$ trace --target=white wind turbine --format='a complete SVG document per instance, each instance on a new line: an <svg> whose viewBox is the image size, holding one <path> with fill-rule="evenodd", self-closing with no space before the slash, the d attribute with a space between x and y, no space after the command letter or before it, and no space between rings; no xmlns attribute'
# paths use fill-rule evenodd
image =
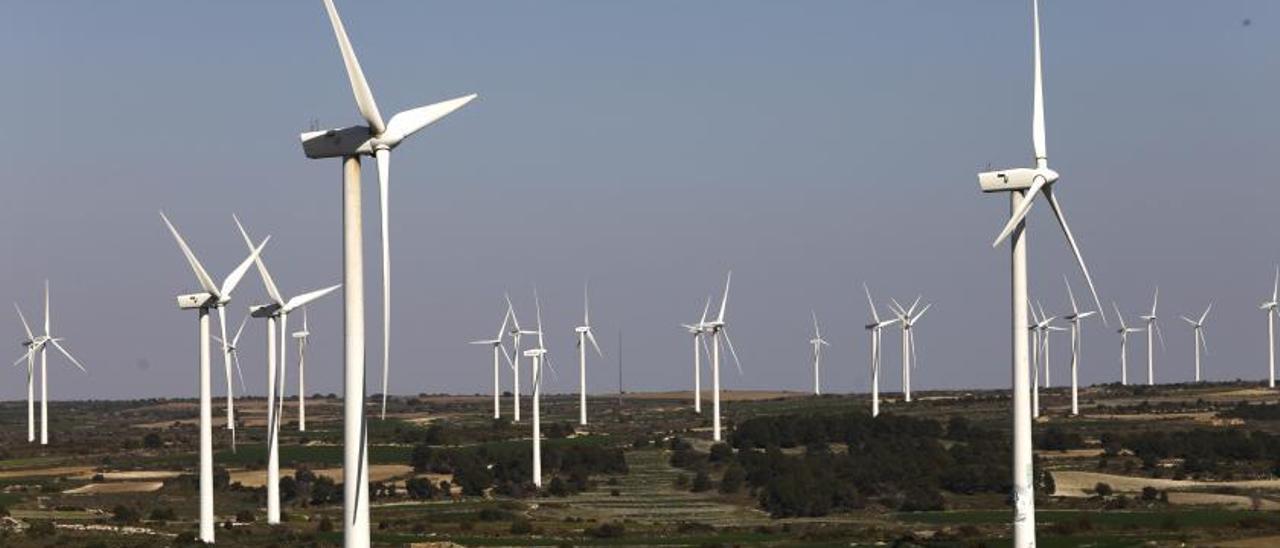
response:
<svg viewBox="0 0 1280 548"><path fill-rule="evenodd" d="M711 298L708 296L701 318L696 324L680 324L692 337L694 348L694 360L693 364L694 380L694 405L695 413L701 414L701 398L702 394L700 372L700 344L704 352L706 344L702 337L709 331L706 325L706 317L709 311L709 307Z"/></svg>
<svg viewBox="0 0 1280 548"><path fill-rule="evenodd" d="M1185 316L1181 316L1182 319L1192 326L1195 338L1194 350L1195 352L1195 382L1201 382L1202 378L1201 371L1201 351L1207 352L1207 347L1204 336L1203 329L1205 321L1213 305L1211 301L1198 320L1193 320Z"/></svg>
<svg viewBox="0 0 1280 548"><path fill-rule="evenodd" d="M909 308L905 308L892 298L890 307L897 316L901 325L902 343L902 387L905 402L911 402L911 369L916 366L916 355L913 329L915 325L927 311L931 307L931 303L926 305L917 312L921 297L918 296Z"/></svg>
<svg viewBox="0 0 1280 548"><path fill-rule="evenodd" d="M577 336L577 349L579 354L580 370L580 425L587 426L586 377L586 352L585 343L589 341L599 357L603 358L602 352L593 334L589 318L589 297L587 287L584 283L584 317L583 324L575 329Z"/></svg>
<svg viewBox="0 0 1280 548"><path fill-rule="evenodd" d="M246 391L246 386L238 357L239 341L249 317L247 314L242 319L241 323L234 334L229 341L223 339L217 335L213 335L212 339L225 346L236 371L240 384L242 392ZM235 452L235 438L233 433L233 441L232 447Z"/></svg>
<svg viewBox="0 0 1280 548"><path fill-rule="evenodd" d="M286 383L288 336L288 317L290 313L340 288L339 284L301 294L286 300L279 290L260 255L256 253L254 261L271 303L251 307L251 316L266 319L267 335L267 426L268 430L267 491L267 520L270 525L280 523L279 463L279 435L284 399L284 388ZM251 239L237 217L235 222L246 245L251 247ZM277 362L277 342L276 338L277 324L279 328L279 361Z"/></svg>
<svg viewBox="0 0 1280 548"><path fill-rule="evenodd" d="M1165 348L1164 339L1158 323L1157 309L1159 292L1159 287L1157 286L1154 292L1152 308L1149 314L1140 317L1147 325L1147 375L1148 385L1154 385L1154 337L1158 337L1161 344L1162 352Z"/></svg>
<svg viewBox="0 0 1280 548"><path fill-rule="evenodd" d="M308 323L308 309L304 305L303 309L303 325L301 331L295 331L291 336L297 341L299 358L298 377L298 426L299 432L306 432L306 421L305 400L306 396L305 379L305 363L306 351L309 340L310 333ZM286 368L288 364L284 364Z"/></svg>
<svg viewBox="0 0 1280 548"><path fill-rule="evenodd" d="M822 338L816 315L816 311L811 310L814 326L814 337L809 342L812 347L814 394L821 395L821 388L820 384L821 376L820 372L821 354L821 347L826 346L830 346L828 342Z"/></svg>
<svg viewBox="0 0 1280 548"><path fill-rule="evenodd" d="M872 322L864 326L870 332L871 340L870 374L871 376L872 416L876 417L879 413L879 377L881 366L881 337L883 328L890 326L901 320L896 317L881 321L878 311L865 282L863 286L872 315Z"/></svg>
<svg viewBox="0 0 1280 548"><path fill-rule="evenodd" d="M1275 388L1275 318L1280 307L1280 266L1277 266L1275 281L1273 287L1273 293L1270 300L1265 302L1260 305L1260 309L1266 312L1268 323L1268 387Z"/></svg>
<svg viewBox="0 0 1280 548"><path fill-rule="evenodd" d="M1094 296L1095 303L1101 308L1091 278L1053 191L1053 186L1060 176L1048 166L1044 116L1038 0L1032 0L1034 79L1033 84L1032 140L1036 166L980 173L977 178L983 192L1010 192L1010 218L992 246L997 246L1011 235L1011 306L1013 438L1012 473L1014 515L1013 520L1014 531L1013 546L1017 548L1033 547L1035 543L1035 523L1032 478L1031 422L1028 385L1027 292L1025 218L1037 195L1042 192L1057 219Z"/></svg>
<svg viewBox="0 0 1280 548"><path fill-rule="evenodd" d="M1069 331L1067 328L1052 325L1052 321L1058 318L1057 316L1048 316L1041 304L1037 301L1037 306L1039 310L1039 317L1048 319L1044 326L1041 336L1041 349L1039 350L1043 364L1044 379L1043 388L1051 388L1051 374L1049 344L1052 333Z"/></svg>
<svg viewBox="0 0 1280 548"><path fill-rule="evenodd" d="M51 327L49 296L49 284L46 279L44 291L44 334L30 339L34 342L27 347L31 353L39 352L40 370L40 445L48 445L48 389L47 350L50 343L74 365L83 372L87 372L79 361L70 354L60 342L63 339L52 336ZM25 318L23 318L24 326L29 332L29 327L25 325Z"/></svg>
<svg viewBox="0 0 1280 548"><path fill-rule="evenodd" d="M524 356L531 359L533 389L531 401L531 406L533 418L532 423L532 476L534 485L540 488L542 484L541 459L540 404L540 389L543 377L542 370L543 363L547 355L547 351L543 342L543 328L541 320L540 305L536 289L534 293L536 310L538 347L524 351Z"/></svg>
<svg viewBox="0 0 1280 548"><path fill-rule="evenodd" d="M1063 329L1052 326L1051 323L1056 317L1045 316L1042 308L1038 316L1035 309L1029 305L1029 312L1034 323L1028 327L1032 334L1033 343L1031 353L1032 383L1032 411L1033 417L1038 418L1041 410L1039 394L1040 388L1040 365L1042 355L1045 366L1046 386L1047 384L1049 359L1048 352L1048 343L1049 333L1055 329Z"/></svg>
<svg viewBox="0 0 1280 548"><path fill-rule="evenodd" d="M388 230L390 151L408 137L471 101L475 94L401 112L384 122L335 6L331 0L323 1L333 28L358 108L367 125L301 133L303 149L308 158L342 158L343 187L344 305L344 471L344 547L363 548L369 545L367 444L364 411L365 392L364 301L360 164L363 155L373 155L378 166L382 233L383 310L383 381L384 413L389 367L390 300L390 276Z"/></svg>
<svg viewBox="0 0 1280 548"><path fill-rule="evenodd" d="M25 361L27 365L27 399L28 421L28 442L35 442L34 383L34 353L33 348L36 343L36 339L19 306L15 302L15 307L18 313L26 333L26 339L21 342L25 350L22 356L14 362L14 367Z"/></svg>
<svg viewBox="0 0 1280 548"><path fill-rule="evenodd" d="M1129 334L1146 331L1142 328L1132 327L1128 327L1124 321L1123 316L1119 309L1117 304L1113 301L1113 306L1120 326L1117 330L1121 340L1120 356L1121 374L1121 381L1122 385L1127 385L1127 339Z"/></svg>
<svg viewBox="0 0 1280 548"><path fill-rule="evenodd" d="M1064 317L1071 325L1072 356L1071 369L1071 388L1072 416L1079 415L1078 398L1078 373L1080 353L1082 346L1082 338L1081 321L1098 313L1096 310L1081 311L1076 301L1070 284L1064 276L1072 308L1072 312Z"/></svg>
<svg viewBox="0 0 1280 548"><path fill-rule="evenodd" d="M723 337L734 359L735 364L741 374L740 362L727 332L727 326L725 316L732 272L730 271L727 276L722 301L717 318L705 324L706 328L712 335L713 403L713 440L717 442L722 441L720 402L721 398L720 389L720 341Z"/></svg>
<svg viewBox="0 0 1280 548"><path fill-rule="evenodd" d="M513 341L512 359L510 365L513 372L513 388L512 392L513 402L513 422L519 422L521 418L520 397L520 373L521 339L522 335L531 335L538 334L538 331L525 330L521 329L511 301L509 295L505 295L508 306L508 313L513 324L509 333Z"/></svg>
<svg viewBox="0 0 1280 548"><path fill-rule="evenodd" d="M509 364L512 360L506 353L505 349L502 344L502 338L506 334L508 321L511 319L512 311L509 307L503 317L502 323L495 338L486 340L480 340L472 341L468 344L477 345L487 345L492 347L493 373L493 418L496 419L500 418L500 406L499 355L505 355Z"/></svg>
<svg viewBox="0 0 1280 548"><path fill-rule="evenodd" d="M199 509L200 517L200 540L205 543L214 543L213 472L213 460L211 418L212 409L210 383L209 313L211 309L219 309L221 319L226 317L222 313L230 299L232 292L271 237L265 238L224 280L221 286L216 285L177 230L162 212L161 217L178 244L201 287L202 293L179 295L177 299L179 308L185 310L195 309L198 313L199 327L199 399L200 462L199 471L200 497ZM223 339L225 342L225 320L221 321ZM224 357L230 354L224 349Z"/></svg>

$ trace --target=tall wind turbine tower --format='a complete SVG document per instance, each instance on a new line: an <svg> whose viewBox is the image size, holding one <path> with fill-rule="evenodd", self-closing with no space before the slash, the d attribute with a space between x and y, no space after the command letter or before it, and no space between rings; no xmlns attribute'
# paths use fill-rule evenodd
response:
<svg viewBox="0 0 1280 548"><path fill-rule="evenodd" d="M577 336L577 348L579 356L580 374L580 425L587 426L586 375L586 342L590 342L598 356L603 359L603 355L593 334L589 318L589 300L588 287L584 284L584 317L583 324L574 329Z"/></svg>
<svg viewBox="0 0 1280 548"><path fill-rule="evenodd" d="M1082 336L1081 321L1098 313L1096 310L1081 311L1076 301L1070 284L1064 277L1073 312L1065 317L1071 326L1072 357L1071 368L1071 390L1072 416L1079 415L1078 398L1078 374L1080 353L1082 348Z"/></svg>
<svg viewBox="0 0 1280 548"><path fill-rule="evenodd" d="M390 152L406 138L470 102L475 94L401 112L384 122L335 6L332 0L323 0L331 23L358 108L366 124L341 128L301 133L301 141L307 158L341 158L343 179L344 333L344 472L343 527L345 548L366 548L369 544L367 441L364 410L366 396L364 328L363 229L361 210L361 156L372 155L378 166L382 233L383 310L383 407L384 415L389 366L390 302L390 267L388 231Z"/></svg>
<svg viewBox="0 0 1280 548"><path fill-rule="evenodd" d="M706 320L710 305L711 297L708 295L700 321L695 324L680 324L692 337L694 352L693 370L694 376L694 409L696 414L701 414L702 410L701 403L702 395L700 369L701 351L705 351L706 345L704 337L709 331Z"/></svg>
<svg viewBox="0 0 1280 548"><path fill-rule="evenodd" d="M1267 315L1268 343L1268 388L1275 388L1275 339L1274 332L1277 309L1280 305L1280 266L1277 266L1275 281L1273 287L1273 293L1270 300L1261 304L1260 309L1264 311Z"/></svg>
<svg viewBox="0 0 1280 548"><path fill-rule="evenodd" d="M502 338L506 333L508 321L511 317L512 312L509 307L505 313L500 327L495 338L492 339L472 341L468 344L477 345L486 345L491 346L492 350L493 382L493 417L495 420L500 418L500 377L499 359L500 355L506 355L506 360L510 365L511 357L507 355L505 349L502 345Z"/></svg>
<svg viewBox="0 0 1280 548"><path fill-rule="evenodd" d="M1147 356L1147 382L1149 386L1154 386L1154 339L1158 336L1163 351L1165 345L1162 333L1159 327L1158 320L1157 311L1159 291L1158 285L1154 292L1153 303L1149 314L1139 317L1146 322Z"/></svg>
<svg viewBox="0 0 1280 548"><path fill-rule="evenodd" d="M290 313L340 288L341 284L335 285L301 294L287 299L281 293L260 254L255 254L254 261L271 303L250 308L252 317L266 318L267 335L267 426L268 430L267 485L267 520L269 524L279 524L281 519L279 480L279 435L284 399L285 376L287 371L288 319ZM251 239L237 217L235 223L246 245L251 247ZM276 337L277 325L279 329L278 351ZM276 355L279 351L279 362Z"/></svg>
<svg viewBox="0 0 1280 548"><path fill-rule="evenodd" d="M1202 382L1201 357L1201 350L1207 352L1203 331L1205 321L1213 305L1212 301L1197 320L1193 320L1185 316L1181 316L1182 319L1192 326L1195 338L1194 345L1195 360L1194 379L1197 383Z"/></svg>
<svg viewBox="0 0 1280 548"><path fill-rule="evenodd" d="M1036 167L1012 169L980 173L978 179L983 192L1010 192L1010 218L994 243L996 247L1011 235L1011 348L1013 427L1012 497L1014 509L1013 526L1014 530L1013 547L1018 548L1034 547L1035 543L1035 527L1031 438L1031 421L1029 399L1027 290L1025 218L1037 195L1042 192L1057 219L1094 296L1095 303L1102 309L1090 276L1053 191L1053 186L1060 176L1048 166L1045 131L1038 0L1032 0L1034 82L1033 88L1032 139Z"/></svg>
<svg viewBox="0 0 1280 548"><path fill-rule="evenodd" d="M1128 327L1123 320L1123 315L1120 311L1117 304L1113 301L1113 306L1120 326L1116 332L1120 335L1121 345L1120 350L1121 380L1121 385L1127 385L1127 338L1130 333L1144 332L1144 328Z"/></svg>
<svg viewBox="0 0 1280 548"><path fill-rule="evenodd" d="M531 402L532 418L532 476L534 485L540 488L542 484L541 459L540 404L540 388L543 376L542 367L547 354L542 335L543 329L540 311L540 302L535 289L535 303L537 322L538 346L525 351L524 355L531 359L533 390Z"/></svg>
<svg viewBox="0 0 1280 548"><path fill-rule="evenodd" d="M304 305L303 309L303 324L302 329L293 333L292 336L297 343L299 359L298 372L298 432L306 432L306 411L305 402L306 396L305 371L305 364L306 350L310 335L308 317L308 309Z"/></svg>
<svg viewBox="0 0 1280 548"><path fill-rule="evenodd" d="M895 317L887 320L881 320L866 282L863 285L872 317L872 321L864 326L870 333L871 339L870 344L871 348L870 365L872 409L871 413L873 417L877 417L879 413L879 376L881 368L881 337L883 329L898 322L899 318Z"/></svg>
<svg viewBox="0 0 1280 548"><path fill-rule="evenodd" d="M713 389L713 440L717 442L722 441L720 402L721 398L720 389L720 342L723 337L741 374L741 368L736 352L728 335L725 316L732 272L730 271L727 276L721 305L716 319L706 324L707 328L712 335Z"/></svg>
<svg viewBox="0 0 1280 548"><path fill-rule="evenodd" d="M249 256L229 274L220 286L216 285L172 223L161 212L161 217L178 244L201 287L202 292L177 296L178 308L185 310L197 309L199 324L198 342L199 352L199 444L200 448L199 483L200 487L199 518L199 539L205 543L214 543L213 462L211 419L212 410L210 381L209 312L213 308L223 309L230 300L231 293L258 256L270 237L251 250ZM223 331L223 341L227 340Z"/></svg>
<svg viewBox="0 0 1280 548"><path fill-rule="evenodd" d="M814 325L814 337L809 342L812 347L814 394L821 395L821 348L824 346L830 346L828 342L822 338L818 322L816 316L816 311L811 311Z"/></svg>
<svg viewBox="0 0 1280 548"><path fill-rule="evenodd" d="M917 312L916 310L922 298L918 296L909 308L905 308L895 300L891 298L891 308L897 316L901 325L902 339L902 386L905 402L911 402L911 371L915 366L917 358L915 348L913 327L931 306L929 303Z"/></svg>

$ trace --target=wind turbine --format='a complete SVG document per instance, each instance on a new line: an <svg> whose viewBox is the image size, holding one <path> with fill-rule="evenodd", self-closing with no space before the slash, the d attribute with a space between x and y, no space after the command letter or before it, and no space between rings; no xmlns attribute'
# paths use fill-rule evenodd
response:
<svg viewBox="0 0 1280 548"><path fill-rule="evenodd" d="M1037 316L1035 308L1029 305L1029 312L1034 323L1028 327L1033 339L1031 354L1032 382L1032 412L1034 418L1038 418L1040 414L1040 400L1039 396L1040 382L1040 364L1042 354L1044 358L1046 379L1048 374L1048 357L1047 346L1051 323L1056 317L1048 317L1042 312Z"/></svg>
<svg viewBox="0 0 1280 548"><path fill-rule="evenodd" d="M248 314L242 318L242 322L229 342L216 335L212 336L212 339L225 346L236 371L239 379L242 392L246 390L243 374L238 358L238 347L239 341L249 317ZM236 449L235 438L233 429L232 442L233 453Z"/></svg>
<svg viewBox="0 0 1280 548"><path fill-rule="evenodd" d="M267 520L270 525L280 523L279 460L279 432L284 400L284 389L287 370L288 328L287 322L290 313L340 288L339 284L301 294L285 300L260 255L256 253L254 261L271 303L266 305L253 306L250 310L253 317L266 319L267 335L267 424L268 432L267 489ZM251 247L251 240L242 224L236 217L235 222L246 245ZM279 324L279 366L276 360L276 333ZM277 389L277 373L279 380Z"/></svg>
<svg viewBox="0 0 1280 548"><path fill-rule="evenodd" d="M701 400L700 359L701 358L699 345L705 351L706 344L703 338L704 334L709 332L706 322L706 318L709 311L711 297L708 296L701 318L696 324L680 324L692 337L694 348L694 360L693 364L694 380L694 403L695 413L701 414Z"/></svg>
<svg viewBox="0 0 1280 548"><path fill-rule="evenodd" d="M20 342L25 349L23 356L14 362L14 367L26 361L27 366L27 399L28 421L28 443L35 442L34 385L34 357L36 338L16 301L15 306L26 334L26 339Z"/></svg>
<svg viewBox="0 0 1280 548"><path fill-rule="evenodd" d="M54 337L51 332L51 324L49 298L49 284L46 279L44 290L44 334L34 337L28 337L32 341L28 346L29 352L33 355L38 351L40 364L40 445L48 445L48 388L47 355L48 346L51 344L73 364L83 372L87 372L79 361L70 354L60 342L62 338ZM23 318L24 328L30 331Z"/></svg>
<svg viewBox="0 0 1280 548"><path fill-rule="evenodd" d="M476 95L470 95L400 112L387 122L383 121L369 86L332 0L323 1L334 31L357 106L367 125L301 133L301 142L307 158L342 158L343 187L344 305L344 472L344 547L363 548L369 545L367 444L364 411L365 390L364 301L360 165L362 155L373 155L378 166L382 236L383 310L383 379L384 414L389 366L390 301L390 275L388 229L390 151L408 137L470 102Z"/></svg>
<svg viewBox="0 0 1280 548"><path fill-rule="evenodd" d="M162 212L161 217L178 244L201 287L202 292L177 296L178 307L183 310L197 309L199 328L199 377L200 409L199 413L200 451L199 481L200 487L200 540L205 543L214 543L213 472L213 460L211 418L212 409L210 385L209 311L216 308L220 311L220 318L226 318L221 313L231 298L231 293L258 256L271 237L265 238L224 280L221 286L216 285L177 230ZM222 324L223 341L225 341L225 320ZM224 347L224 357L229 354Z"/></svg>
<svg viewBox="0 0 1280 548"><path fill-rule="evenodd" d="M1276 276L1273 288L1273 293L1270 300L1261 304L1260 309L1265 311L1267 315L1268 325L1268 386L1275 389L1275 336L1274 332L1275 322L1278 307L1280 307L1280 266L1276 267Z"/></svg>
<svg viewBox="0 0 1280 548"><path fill-rule="evenodd" d="M1154 290L1153 302L1150 313L1139 317L1148 324L1146 328L1147 338L1147 379L1149 387L1154 385L1154 337L1158 337L1161 343L1162 351L1165 347L1163 336L1158 323L1157 311L1159 291L1158 285Z"/></svg>
<svg viewBox="0 0 1280 548"><path fill-rule="evenodd" d="M589 341L599 357L604 358L602 353L593 334L589 318L589 297L586 285L584 283L584 317L583 324L575 329L577 336L577 347L579 355L580 369L580 425L587 426L586 379L586 352L585 343Z"/></svg>
<svg viewBox="0 0 1280 548"><path fill-rule="evenodd" d="M513 359L511 363L513 374L513 422L521 421L520 397L520 374L521 336L538 334L538 331L525 330L521 329L511 301L509 295L505 295L508 306L508 313L512 321L512 326L509 333L513 341Z"/></svg>
<svg viewBox="0 0 1280 548"><path fill-rule="evenodd" d="M505 355L509 364L512 360L506 353L505 349L502 345L502 338L506 333L508 321L512 316L512 312L509 307L506 313L505 313L500 327L495 338L486 340L480 340L472 341L468 344L477 345L488 345L492 347L493 361L493 419L500 419L500 394L499 371L499 354Z"/></svg>
<svg viewBox="0 0 1280 548"><path fill-rule="evenodd" d="M543 330L540 311L540 303L535 288L535 305L537 313L537 323L538 347L524 351L524 356L531 358L533 388L532 401L532 441L533 445L532 456L532 474L534 486L541 488L542 484L541 461L540 403L540 390L542 379L542 363L548 352L543 343Z"/></svg>
<svg viewBox="0 0 1280 548"><path fill-rule="evenodd" d="M879 378L881 362L881 337L883 329L900 321L897 317L886 320L881 320L867 285L864 281L863 285L872 317L871 323L864 325L871 335L871 358L870 363L872 406L872 416L877 417L879 413Z"/></svg>
<svg viewBox="0 0 1280 548"><path fill-rule="evenodd" d="M725 316L732 272L730 271L727 276L721 305L716 319L704 325L712 335L713 389L713 440L717 442L722 441L720 403L720 341L723 337L733 357L740 374L741 374L740 362L727 332L727 326Z"/></svg>
<svg viewBox="0 0 1280 548"><path fill-rule="evenodd" d="M1181 316L1182 319L1192 326L1195 338L1194 350L1195 352L1195 382L1199 383L1202 379L1201 372L1201 351L1204 350L1207 354L1207 347L1203 332L1204 323L1213 305L1211 301L1198 320L1193 320L1185 316Z"/></svg>
<svg viewBox="0 0 1280 548"><path fill-rule="evenodd" d="M1143 332L1144 328L1128 327L1124 322L1122 313L1120 311L1117 304L1113 301L1113 306L1120 326L1117 330L1121 340L1121 354L1120 358L1121 370L1121 381L1122 385L1127 385L1127 338L1130 333Z"/></svg>
<svg viewBox="0 0 1280 548"><path fill-rule="evenodd" d="M305 380L305 360L306 350L310 334L308 324L308 316L307 307L303 306L303 325L301 331L295 331L291 336L297 341L299 358L298 377L298 426L299 432L306 432L306 423L305 400L306 395Z"/></svg>
<svg viewBox="0 0 1280 548"><path fill-rule="evenodd" d="M1011 235L1011 344L1013 436L1012 475L1014 516L1013 521L1014 530L1013 547L1018 548L1033 547L1035 543L1035 510L1032 481L1031 423L1028 386L1027 293L1025 218L1038 193L1043 192L1090 287L1099 310L1101 306L1088 271L1053 191L1053 185L1060 176L1048 167L1044 116L1038 0L1032 0L1034 67L1032 133L1035 167L986 172L977 176L983 192L1010 192L1010 216L1006 225L993 243L994 248Z"/></svg>
<svg viewBox="0 0 1280 548"><path fill-rule="evenodd" d="M812 350L814 383L814 395L821 395L820 378L821 346L830 346L828 342L822 338L816 315L816 311L811 311L813 318L815 334L813 339L808 342L813 346Z"/></svg>
<svg viewBox="0 0 1280 548"><path fill-rule="evenodd" d="M1064 275L1064 281L1067 288L1073 312L1064 317L1071 325L1072 356L1071 369L1071 384L1072 416L1079 415L1078 400L1078 369L1080 353L1082 346L1082 338L1081 321L1098 313L1096 310L1081 311L1076 301L1070 284Z"/></svg>
<svg viewBox="0 0 1280 548"><path fill-rule="evenodd" d="M892 298L890 307L898 317L901 325L902 339L902 386L905 402L911 402L911 369L915 367L916 357L913 329L915 324L927 311L931 307L931 303L926 305L917 312L916 310L922 298L918 296L909 308L905 308Z"/></svg>

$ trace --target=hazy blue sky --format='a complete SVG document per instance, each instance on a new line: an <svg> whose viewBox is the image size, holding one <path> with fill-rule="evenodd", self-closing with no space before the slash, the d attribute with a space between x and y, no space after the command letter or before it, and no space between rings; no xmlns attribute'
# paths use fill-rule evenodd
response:
<svg viewBox="0 0 1280 548"><path fill-rule="evenodd" d="M809 310L815 308L830 342L825 383L830 391L867 390L867 308L858 286L866 280L880 299L923 296L935 305L919 326L917 388L1008 386L1008 251L989 247L1007 215L1007 198L979 193L974 174L986 166L1021 166L1030 163L1030 10L1026 0L922 1L644 1L440 2L343 0L338 3L384 114L471 92L481 99L397 149L392 215L396 298L392 392L485 392L489 386L488 351L465 342L491 336L502 316L502 291L511 290L524 322L533 322L532 285L542 292L549 348L561 367L552 392L576 388L572 328L581 317L583 280L592 279L595 326L608 359L589 364L591 390L615 389L618 329L622 329L630 388L682 389L691 385L690 343L677 324L697 319L704 296L720 289L727 268L735 271L728 321L747 375L726 372L726 388L808 388ZM195 317L175 308L174 296L197 286L156 212L166 209L209 268L222 277L244 253L230 217L236 211L255 233L275 235L265 255L286 294L340 281L340 163L304 159L296 135L317 118L325 128L359 121L321 2L84 2L4 2L0 26L0 177L7 196L0 211L0 299L18 301L37 322L41 280L52 281L55 330L91 370L86 377L57 360L50 364L53 399L195 395ZM1112 298L1134 317L1160 283L1168 352L1157 356L1159 380L1186 380L1192 370L1191 331L1177 317L1216 302L1207 330L1209 379L1265 376L1265 318L1257 306L1271 288L1280 201L1275 161L1280 145L1280 5L1265 1L1049 1L1044 7L1049 158L1064 177L1057 187L1109 309ZM1044 204L1031 213L1032 293L1058 313L1067 306L1062 273L1082 284ZM340 392L340 298L330 298L312 309L311 390ZM1088 383L1118 379L1118 343L1113 322L1087 324L1081 378ZM376 230L368 231L370 392L379 384ZM261 323L251 323L241 349L252 393L265 385ZM232 325L264 292L253 274L236 296ZM897 333L886 334L886 390L897 390ZM22 397L22 373L15 367L0 386L0 399ZM375 181L366 169L367 224L376 228ZM1054 344L1055 379L1066 380L1068 344ZM13 355L21 329L13 312L4 312ZM1133 344L1131 379L1146 355Z"/></svg>

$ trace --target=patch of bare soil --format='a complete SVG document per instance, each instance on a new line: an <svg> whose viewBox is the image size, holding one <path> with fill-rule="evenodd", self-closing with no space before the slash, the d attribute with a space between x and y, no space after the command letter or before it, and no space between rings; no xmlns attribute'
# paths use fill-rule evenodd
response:
<svg viewBox="0 0 1280 548"><path fill-rule="evenodd" d="M1094 487L1099 483L1107 483L1114 491L1131 493L1138 492L1148 486L1163 490L1185 490L1206 489L1220 487L1230 487L1246 489L1280 489L1280 479L1219 482L1206 482L1191 480L1178 480L1127 476L1081 471L1052 471L1056 490L1054 495L1068 497L1085 497L1092 496Z"/></svg>
<svg viewBox="0 0 1280 548"><path fill-rule="evenodd" d="M407 465L389 464L370 465L369 470L370 481L382 481L407 476L413 472L413 468ZM243 486L252 488L261 487L266 484L266 469L261 470L242 470L232 471L230 479L232 483L238 482ZM312 470L316 475L328 477L336 483L343 483L343 470L339 468ZM282 476L291 473L282 470Z"/></svg>
<svg viewBox="0 0 1280 548"><path fill-rule="evenodd" d="M142 482L132 481L123 481L119 482L93 483L69 490L63 491L63 494L68 494L72 495L81 494L109 494L132 493L142 493L158 491L163 487L164 483L160 481L146 481Z"/></svg>

